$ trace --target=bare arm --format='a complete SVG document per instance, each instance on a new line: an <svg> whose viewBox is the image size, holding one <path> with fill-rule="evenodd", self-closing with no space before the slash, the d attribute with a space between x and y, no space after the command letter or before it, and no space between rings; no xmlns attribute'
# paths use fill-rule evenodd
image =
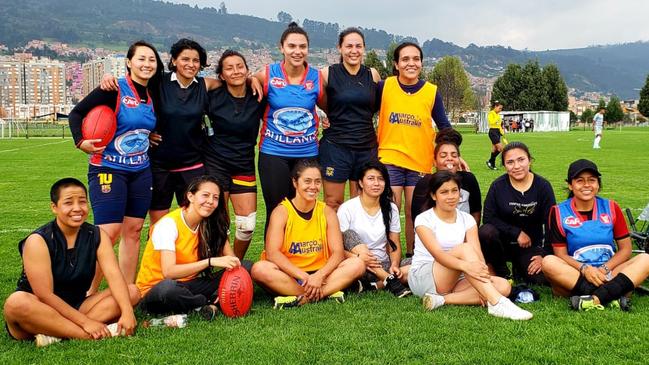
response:
<svg viewBox="0 0 649 365"><path fill-rule="evenodd" d="M105 324L93 320L71 306L54 293L53 288L53 280L51 264L51 260L47 246L44 240L40 235L32 234L26 241L23 248L23 260L24 270L33 292L42 302L55 310L64 317L75 323L91 336L95 339L111 336Z"/></svg>

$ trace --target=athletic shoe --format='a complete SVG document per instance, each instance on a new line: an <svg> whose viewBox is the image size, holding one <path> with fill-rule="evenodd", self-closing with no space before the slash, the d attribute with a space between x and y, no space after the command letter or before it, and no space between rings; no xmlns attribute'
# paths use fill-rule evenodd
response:
<svg viewBox="0 0 649 365"><path fill-rule="evenodd" d="M375 282L370 282L370 281L363 278L357 280L350 285L346 290L345 288L345 292L350 293L354 293L359 294L363 292L370 291L376 291L377 289L377 283Z"/></svg>
<svg viewBox="0 0 649 365"><path fill-rule="evenodd" d="M302 298L302 296L278 296L274 298L274 309L280 309L296 307L300 305L300 302Z"/></svg>
<svg viewBox="0 0 649 365"><path fill-rule="evenodd" d="M57 337L40 334L35 335L35 344L37 347L41 347L48 346L48 345L62 341L62 339Z"/></svg>
<svg viewBox="0 0 649 365"><path fill-rule="evenodd" d="M331 299L335 300L338 303L345 303L344 292L340 291L336 291L338 292L333 293L327 297L330 299Z"/></svg>
<svg viewBox="0 0 649 365"><path fill-rule="evenodd" d="M493 170L497 170L497 167L489 161L486 161L486 164L489 169Z"/></svg>
<svg viewBox="0 0 649 365"><path fill-rule="evenodd" d="M426 293L422 299L423 306L426 310L431 311L442 306L445 302L445 298L443 296L436 294Z"/></svg>
<svg viewBox="0 0 649 365"><path fill-rule="evenodd" d="M400 282L400 280L393 275L389 275L384 281L384 287L388 289L391 293L395 295L396 297L401 298L405 297L411 294L411 291Z"/></svg>
<svg viewBox="0 0 649 365"><path fill-rule="evenodd" d="M582 296L572 296L570 299L570 305L572 309L581 311L600 310L598 311L604 310L604 306L600 304L595 304L594 300L592 295L586 295Z"/></svg>
<svg viewBox="0 0 649 365"><path fill-rule="evenodd" d="M528 320L532 318L533 314L517 306L513 303L507 298L503 296L495 305L488 303L488 313L493 316L501 318L505 318L515 320Z"/></svg>
<svg viewBox="0 0 649 365"><path fill-rule="evenodd" d="M609 308L614 309L618 309L622 311L630 311L631 309L631 303L630 299L624 296L622 296L622 297L616 300L611 301L608 306Z"/></svg>

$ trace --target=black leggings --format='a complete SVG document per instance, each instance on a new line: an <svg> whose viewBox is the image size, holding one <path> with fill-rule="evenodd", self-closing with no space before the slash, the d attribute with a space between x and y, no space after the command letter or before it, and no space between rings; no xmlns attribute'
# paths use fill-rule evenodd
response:
<svg viewBox="0 0 649 365"><path fill-rule="evenodd" d="M530 261L533 256L539 255L544 256L544 250L533 242L531 247L526 248L522 248L517 244L513 244L518 238L512 238L501 232L497 228L491 224L485 224L479 228L479 238L481 246L486 262L492 266L496 276L505 277L510 277L510 271L507 265L507 261L511 261L513 272L515 279L522 279L527 283L541 285L549 285L542 272L530 276L527 271Z"/></svg>
<svg viewBox="0 0 649 365"><path fill-rule="evenodd" d="M268 226L270 217L273 210L284 198L290 198L294 197L295 193L291 178L291 172L296 162L303 158L291 158L259 153L258 164L259 177L265 205L266 213L266 218L264 232L264 237Z"/></svg>

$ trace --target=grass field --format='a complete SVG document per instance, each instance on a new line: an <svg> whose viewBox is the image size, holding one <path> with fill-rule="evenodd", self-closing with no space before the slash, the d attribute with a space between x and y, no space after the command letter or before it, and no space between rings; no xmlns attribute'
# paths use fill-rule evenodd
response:
<svg viewBox="0 0 649 365"><path fill-rule="evenodd" d="M69 341L37 350L33 343L12 341L5 332L0 337L0 364L27 363L238 363L270 364L299 363L358 363L391 364L401 363L498 364L502 363L587 364L646 363L649 332L646 325L649 314L649 297L634 296L632 313L624 313L612 311L580 313L567 310L567 300L552 298L548 289L541 288L542 301L523 306L535 314L534 319L523 324L488 316L485 309L474 307L445 307L433 312L424 312L417 297L398 300L388 293L349 295L345 304L324 302L286 311L271 310L271 299L258 289L250 316L235 321L221 317L210 323L193 318L185 329L141 329L133 338L104 340L99 342ZM21 267L17 244L20 239L51 218L48 206L48 189L52 182L63 176L75 176L85 182L87 166L84 155L73 148L71 139L31 139L0 140L0 302L14 290ZM649 129L606 130L601 150L592 150L592 132L575 131L567 133L532 133L508 136L509 141L520 140L528 144L534 157L533 170L551 181L559 201L567 195L564 181L568 164L576 158L590 158L598 164L603 175L603 196L616 199L623 208L630 207L637 216L649 200L649 173L647 161L649 154ZM491 181L504 171L489 171L484 165L490 145L486 135L464 134L463 156L477 176L484 196ZM262 247L259 229L247 257L256 260ZM264 217L262 203L257 217Z"/></svg>

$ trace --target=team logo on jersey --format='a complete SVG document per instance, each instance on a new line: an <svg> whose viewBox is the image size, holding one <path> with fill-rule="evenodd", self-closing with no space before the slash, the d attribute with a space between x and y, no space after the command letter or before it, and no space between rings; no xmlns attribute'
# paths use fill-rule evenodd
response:
<svg viewBox="0 0 649 365"><path fill-rule="evenodd" d="M611 224L611 219L609 215L605 213L602 214L601 213L599 218L602 223L607 224Z"/></svg>
<svg viewBox="0 0 649 365"><path fill-rule="evenodd" d="M288 251L292 255L309 254L317 253L322 251L322 243L316 239L311 241L298 242L292 241Z"/></svg>
<svg viewBox="0 0 649 365"><path fill-rule="evenodd" d="M564 223L568 226L573 228L577 228L581 226L582 224L581 220L575 217L571 216L564 218Z"/></svg>
<svg viewBox="0 0 649 365"><path fill-rule="evenodd" d="M140 101L131 96L124 96L122 99L122 105L123 103L126 107L133 108L139 106Z"/></svg>
<svg viewBox="0 0 649 365"><path fill-rule="evenodd" d="M305 89L309 91L314 89L314 82L311 80L307 80L304 85Z"/></svg>
<svg viewBox="0 0 649 365"><path fill-rule="evenodd" d="M287 84L286 80L283 79L278 77L273 77L270 82L270 84L274 87L279 88L283 88L287 86Z"/></svg>
<svg viewBox="0 0 649 365"><path fill-rule="evenodd" d="M130 165L140 165L148 160L146 153L149 146L149 142L148 138L150 131L145 129L137 129L135 130L129 131L115 138L114 146L119 154L119 163Z"/></svg>
<svg viewBox="0 0 649 365"><path fill-rule="evenodd" d="M404 113L391 112L389 116L389 124L398 124L410 126L414 127L418 127L418 128L422 126L422 122L420 118L416 115Z"/></svg>
<svg viewBox="0 0 649 365"><path fill-rule="evenodd" d="M302 108L283 108L273 112L273 121L276 127L286 136L300 136L305 135L314 124L314 119L313 115L309 110Z"/></svg>

